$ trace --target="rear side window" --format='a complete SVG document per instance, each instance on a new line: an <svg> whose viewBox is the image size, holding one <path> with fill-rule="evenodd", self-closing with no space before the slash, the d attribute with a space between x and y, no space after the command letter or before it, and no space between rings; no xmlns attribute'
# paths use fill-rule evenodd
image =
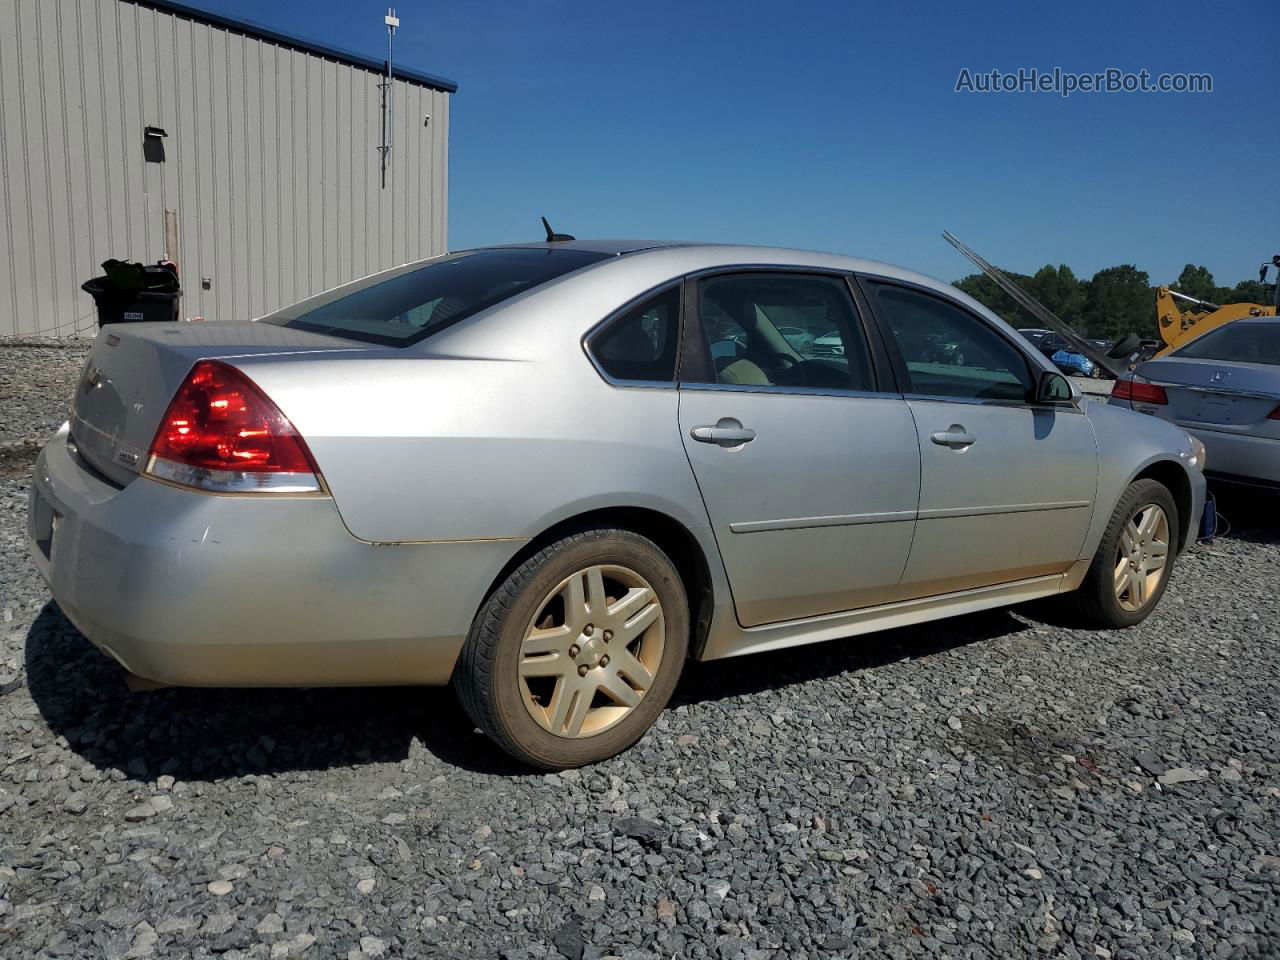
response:
<svg viewBox="0 0 1280 960"><path fill-rule="evenodd" d="M371 276L293 305L261 319L265 322L372 343L399 346L415 343L452 324L570 272L606 258L607 254L570 249L508 248L461 253L424 264L409 265Z"/></svg>
<svg viewBox="0 0 1280 960"><path fill-rule="evenodd" d="M980 319L943 299L903 287L872 282L870 286L879 309L891 331L906 367L910 382L909 392L922 395L1025 402L1034 384L1027 359L1020 350Z"/></svg>
<svg viewBox="0 0 1280 960"><path fill-rule="evenodd" d="M674 380L679 339L680 287L674 286L645 301L617 318L592 338L588 344L590 353L608 376L616 380L670 382Z"/></svg>

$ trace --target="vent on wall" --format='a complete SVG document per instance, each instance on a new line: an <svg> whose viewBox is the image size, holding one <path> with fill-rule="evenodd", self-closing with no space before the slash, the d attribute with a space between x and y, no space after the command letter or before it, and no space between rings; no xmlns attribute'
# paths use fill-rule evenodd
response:
<svg viewBox="0 0 1280 960"><path fill-rule="evenodd" d="M144 131L144 140L143 144L144 158L147 162L163 163L165 159L164 139L168 136L163 128L155 126L145 126Z"/></svg>

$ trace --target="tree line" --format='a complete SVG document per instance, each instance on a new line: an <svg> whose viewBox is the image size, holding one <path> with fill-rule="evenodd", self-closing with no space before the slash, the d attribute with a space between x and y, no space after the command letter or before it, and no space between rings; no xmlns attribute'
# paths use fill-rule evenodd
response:
<svg viewBox="0 0 1280 960"><path fill-rule="evenodd" d="M1086 336L1114 340L1131 331L1145 338L1158 338L1155 303L1157 285L1152 286L1148 273L1129 263L1100 270L1087 280L1079 279L1068 266L1046 264L1032 276L1003 271L1055 315ZM1219 287L1205 266L1187 264L1175 282L1168 284L1174 290L1216 304L1243 302L1269 304L1271 300L1265 285L1257 280L1242 280L1233 287ZM974 273L956 282L956 286L1017 327L1041 327L1041 323L1020 306L984 274Z"/></svg>

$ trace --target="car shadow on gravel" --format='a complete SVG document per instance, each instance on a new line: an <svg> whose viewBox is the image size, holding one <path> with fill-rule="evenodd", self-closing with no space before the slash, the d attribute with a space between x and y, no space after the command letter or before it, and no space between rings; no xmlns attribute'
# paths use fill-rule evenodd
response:
<svg viewBox="0 0 1280 960"><path fill-rule="evenodd" d="M944 620L741 657L700 663L690 661L672 700L672 706L750 694L832 676L880 668L899 661L919 659L975 643L993 640L1029 629L1007 610L997 609Z"/></svg>
<svg viewBox="0 0 1280 960"><path fill-rule="evenodd" d="M236 777L402 761L410 757L414 741L445 763L476 772L506 776L537 775L509 758L476 730L448 688L211 689L179 688L132 693L124 685L120 667L85 639L52 601L31 625L26 642L26 682L32 698L51 730L98 769L120 771L126 778L145 782L166 774L185 781L211 781ZM730 660L689 664L670 706L731 697L928 656L1027 629L1006 611L992 611L940 622Z"/></svg>
<svg viewBox="0 0 1280 960"><path fill-rule="evenodd" d="M1219 538L1266 545L1280 544L1280 492L1263 491L1232 484L1215 483L1210 486L1215 498L1219 517Z"/></svg>
<svg viewBox="0 0 1280 960"><path fill-rule="evenodd" d="M449 689L415 687L282 689L218 689L174 688L132 693L126 687L119 666L85 639L52 601L46 605L28 631L25 658L27 687L40 713L55 735L63 736L71 748L101 770L120 770L127 778L145 781L167 774L184 781L210 781L253 774L268 774L404 761L410 757L414 742L447 764L478 772L506 775L530 774L476 731Z"/></svg>

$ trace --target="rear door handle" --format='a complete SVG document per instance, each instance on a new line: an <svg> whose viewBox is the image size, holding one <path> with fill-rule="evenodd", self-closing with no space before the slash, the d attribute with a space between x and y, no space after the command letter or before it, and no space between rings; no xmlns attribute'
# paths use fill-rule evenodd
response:
<svg viewBox="0 0 1280 960"><path fill-rule="evenodd" d="M699 442L716 444L725 447L734 447L754 440L756 434L754 430L744 427L736 418L722 418L714 425L701 425L693 427L690 432L692 438Z"/></svg>
<svg viewBox="0 0 1280 960"><path fill-rule="evenodd" d="M931 441L936 444L949 447L956 450L962 450L976 443L976 437L966 431L963 426L953 424L948 430L935 432L930 435Z"/></svg>

